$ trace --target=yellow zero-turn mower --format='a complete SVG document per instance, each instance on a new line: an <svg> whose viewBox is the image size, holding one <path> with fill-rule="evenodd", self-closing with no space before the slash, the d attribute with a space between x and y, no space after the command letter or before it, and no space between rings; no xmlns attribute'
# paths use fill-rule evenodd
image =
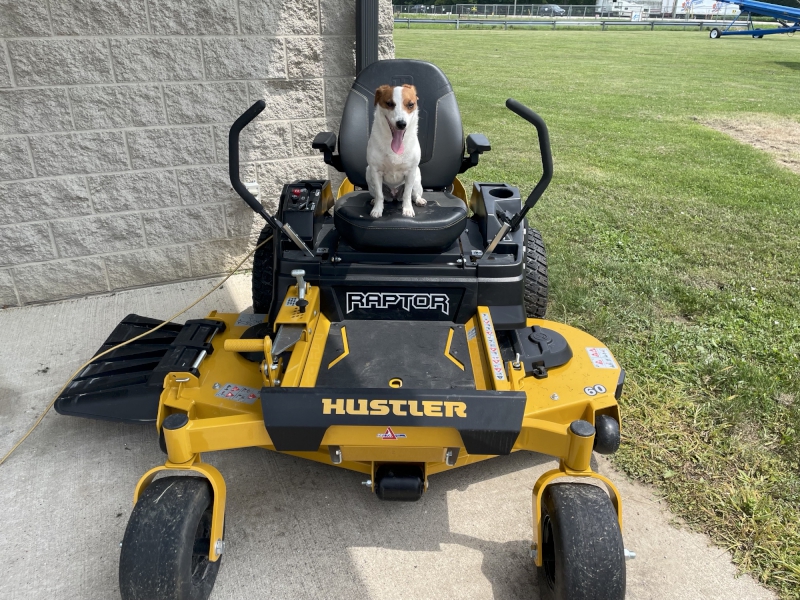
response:
<svg viewBox="0 0 800 600"><path fill-rule="evenodd" d="M612 482L590 469L591 452L614 453L620 442L619 409L624 373L607 347L583 331L544 319L548 284L545 252L541 236L524 218L551 182L552 160L546 123L535 113L512 99L505 105L537 129L544 175L523 203L518 188L501 183L475 183L470 198L457 178L491 148L486 136L474 134L464 140L458 107L449 81L436 66L422 61L390 60L371 64L358 75L347 98L338 139L334 133L319 133L312 143L327 163L347 175L336 200L329 181L303 180L284 185L276 215L270 215L239 179L238 134L265 106L257 101L231 127L229 142L231 184L250 207L267 221L253 265L253 314L210 313L205 319L169 324L90 363L67 387L54 405L61 414L139 423L154 421L167 461L144 474L134 488L134 508L122 543L119 572L122 598L208 598L223 556L226 486L220 471L202 460L202 452L256 446L364 473L371 489L381 500L416 501L425 493L431 475L520 449L558 457L559 465L539 478L532 491L533 518L532 551L544 596L564 599L625 597L625 568L620 497ZM415 84L419 95L422 186L427 202L412 219L402 215L399 202L387 203L382 217L374 220L365 178L367 141L373 116L374 89L384 84ZM159 321L130 314L116 327L101 351L154 329ZM174 477L171 473L188 471L195 477Z"/></svg>

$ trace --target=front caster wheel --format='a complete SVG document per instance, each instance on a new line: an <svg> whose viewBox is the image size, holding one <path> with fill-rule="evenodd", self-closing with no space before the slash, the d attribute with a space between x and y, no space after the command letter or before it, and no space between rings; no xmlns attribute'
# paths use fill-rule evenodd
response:
<svg viewBox="0 0 800 600"><path fill-rule="evenodd" d="M712 28L708 36L712 39L716 39L720 37L720 30L717 28Z"/></svg>
<svg viewBox="0 0 800 600"><path fill-rule="evenodd" d="M542 549L543 566L538 569L540 594L542 600L621 600L625 598L626 578L624 548L616 513L606 493L594 485L569 483L554 483L546 488L542 498L542 522L543 528Z"/></svg>
<svg viewBox="0 0 800 600"><path fill-rule="evenodd" d="M126 529L122 544L119 569L120 592L123 600L206 600L211 593L221 562L221 558L214 562L209 561L212 503L212 491L208 480L196 477L167 477L155 481L144 491L134 508Z"/></svg>

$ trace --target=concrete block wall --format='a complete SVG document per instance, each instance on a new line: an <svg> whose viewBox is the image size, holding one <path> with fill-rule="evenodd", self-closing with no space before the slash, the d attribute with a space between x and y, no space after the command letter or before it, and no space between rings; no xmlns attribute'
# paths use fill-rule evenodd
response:
<svg viewBox="0 0 800 600"><path fill-rule="evenodd" d="M227 131L234 119L259 97L265 99L268 107L241 137L242 180L260 182L262 202L273 209L282 184L296 178L333 177L309 142L318 131L337 130L344 100L355 73L355 2L351 0L0 0L0 308L218 274L232 268L251 249L262 223L231 190L227 176ZM380 58L393 58L391 3L381 0Z"/></svg>

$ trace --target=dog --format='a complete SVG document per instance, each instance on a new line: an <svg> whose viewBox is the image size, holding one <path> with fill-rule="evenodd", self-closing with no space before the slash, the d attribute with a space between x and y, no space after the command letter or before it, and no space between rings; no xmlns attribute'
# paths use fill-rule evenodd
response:
<svg viewBox="0 0 800 600"><path fill-rule="evenodd" d="M415 217L412 201L419 206L425 205L426 201L422 196L421 176L419 166L421 151L417 133L418 129L418 102L416 87L406 84L401 86L382 85L375 91L375 104L373 124L367 146L367 161L366 178L373 205L370 215L374 218L379 218L383 215L384 189L396 200L402 186L402 215L409 217Z"/></svg>

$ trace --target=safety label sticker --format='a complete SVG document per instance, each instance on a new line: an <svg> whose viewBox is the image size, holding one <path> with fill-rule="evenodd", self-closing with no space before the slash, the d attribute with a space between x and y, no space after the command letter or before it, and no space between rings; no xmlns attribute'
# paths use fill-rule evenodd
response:
<svg viewBox="0 0 800 600"><path fill-rule="evenodd" d="M609 349L604 347L586 347L586 350L595 368L610 369L614 369L619 368Z"/></svg>
<svg viewBox="0 0 800 600"><path fill-rule="evenodd" d="M405 433L395 433L391 427L387 427L386 431L382 433L378 433L377 436L378 438L386 440L393 440L405 438L407 437Z"/></svg>
<svg viewBox="0 0 800 600"><path fill-rule="evenodd" d="M467 340L471 340L475 338L477 334L476 328L472 328L468 330L467 335Z"/></svg>
<svg viewBox="0 0 800 600"><path fill-rule="evenodd" d="M260 390L258 389L230 383L226 383L214 396L237 402L248 404L253 404L255 401L260 399Z"/></svg>
<svg viewBox="0 0 800 600"><path fill-rule="evenodd" d="M299 299L298 297L288 297L286 301L285 306L296 306Z"/></svg>
<svg viewBox="0 0 800 600"><path fill-rule="evenodd" d="M495 379L499 381L505 380L505 374L502 357L500 353L491 319L489 313L481 312L481 317L490 357L490 363L493 373Z"/></svg>
<svg viewBox="0 0 800 600"><path fill-rule="evenodd" d="M242 326L249 327L263 323L266 316L265 314L251 314L241 313L235 323L235 326Z"/></svg>

